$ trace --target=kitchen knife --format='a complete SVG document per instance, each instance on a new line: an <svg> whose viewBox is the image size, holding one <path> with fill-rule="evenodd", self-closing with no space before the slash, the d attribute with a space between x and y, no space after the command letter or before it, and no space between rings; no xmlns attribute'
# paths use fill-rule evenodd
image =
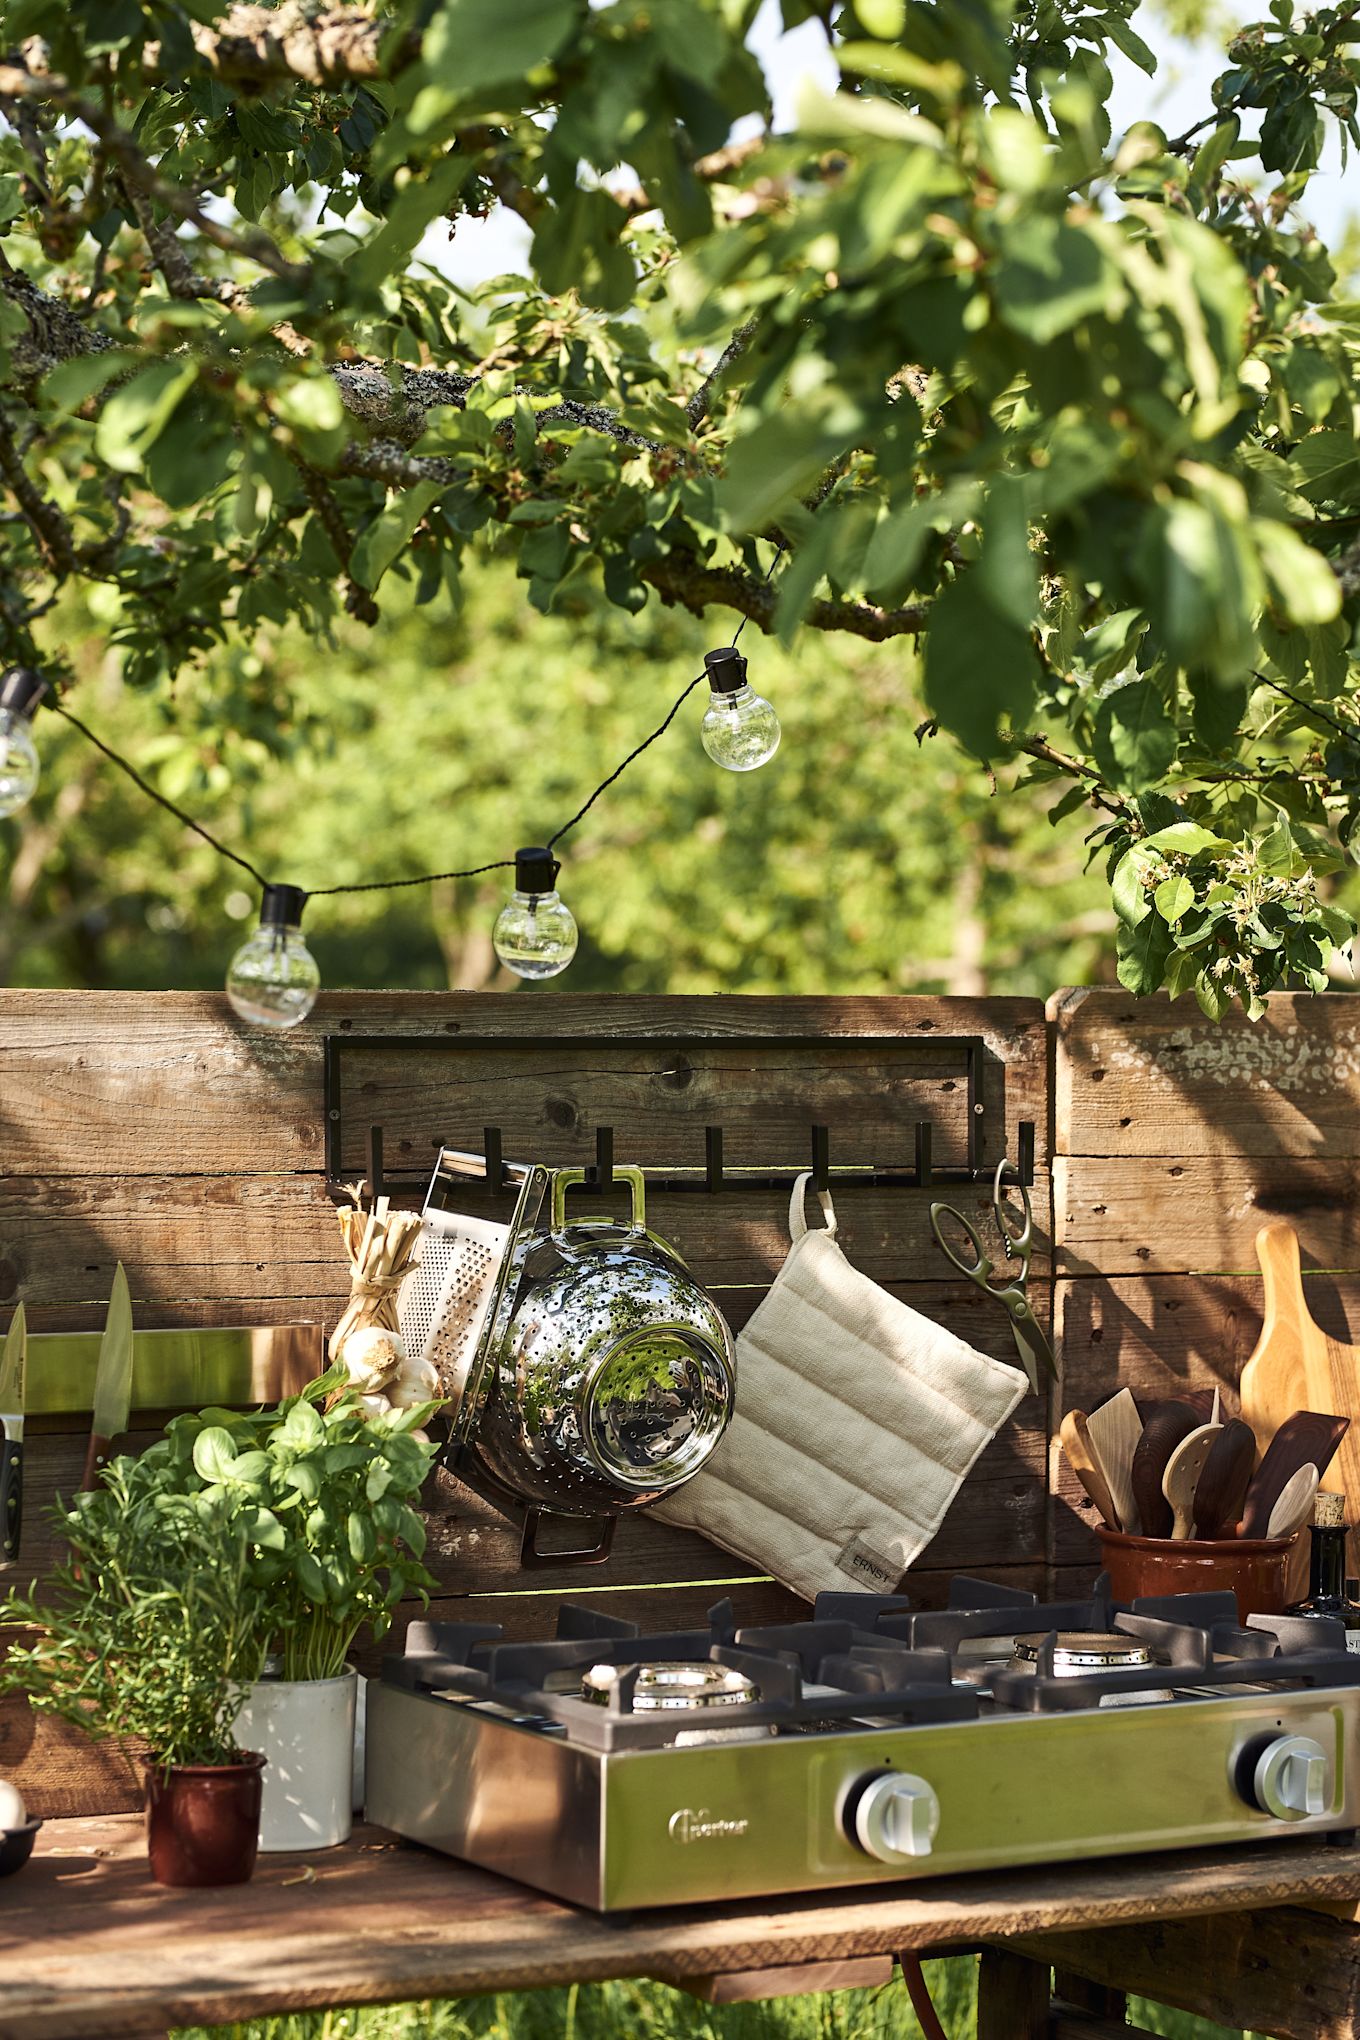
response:
<svg viewBox="0 0 1360 2040"><path fill-rule="evenodd" d="M129 1291L122 1262L117 1265L101 1346L95 1384L92 1426L82 1485L86 1489L97 1488L104 1467L111 1456L113 1440L126 1430L130 1411L133 1352L133 1331Z"/></svg>
<svg viewBox="0 0 1360 2040"><path fill-rule="evenodd" d="M322 1324L287 1324L279 1326L135 1328L132 1410L162 1412L211 1406L232 1408L279 1401L299 1390L325 1369L325 1333ZM99 1332L41 1332L29 1334L28 1349L32 1363L27 1410L28 1416L89 1413L102 1343Z"/></svg>
<svg viewBox="0 0 1360 2040"><path fill-rule="evenodd" d="M0 1495L0 1549L7 1564L17 1560L20 1549L26 1353L26 1313L22 1301L15 1307L0 1360Z"/></svg>

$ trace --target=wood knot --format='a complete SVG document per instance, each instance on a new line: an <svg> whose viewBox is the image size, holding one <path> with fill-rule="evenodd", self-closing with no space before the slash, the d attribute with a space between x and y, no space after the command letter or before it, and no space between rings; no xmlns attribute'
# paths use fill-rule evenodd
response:
<svg viewBox="0 0 1360 2040"><path fill-rule="evenodd" d="M673 1063L659 1073L659 1080L666 1088L674 1090L685 1090L693 1081L696 1073L693 1066L685 1056L679 1055Z"/></svg>
<svg viewBox="0 0 1360 2040"><path fill-rule="evenodd" d="M568 1098L553 1097L546 1100L543 1114L550 1124L563 1129L574 1130L579 1126L579 1109L575 1102Z"/></svg>

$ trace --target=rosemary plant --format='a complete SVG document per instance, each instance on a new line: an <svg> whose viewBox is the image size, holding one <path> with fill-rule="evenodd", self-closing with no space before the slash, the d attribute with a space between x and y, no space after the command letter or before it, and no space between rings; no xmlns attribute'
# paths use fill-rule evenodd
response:
<svg viewBox="0 0 1360 2040"><path fill-rule="evenodd" d="M174 1492L136 1460L117 1459L106 1470L102 1487L53 1512L72 1553L39 1599L12 1593L0 1607L0 1627L37 1630L33 1643L12 1645L0 1673L0 1692L24 1691L35 1709L69 1721L93 1738L132 1737L143 1740L160 1766L230 1763L237 1753L231 1728L247 1688L259 1675L269 1632L267 1602L255 1577L247 1522L234 1503Z"/></svg>

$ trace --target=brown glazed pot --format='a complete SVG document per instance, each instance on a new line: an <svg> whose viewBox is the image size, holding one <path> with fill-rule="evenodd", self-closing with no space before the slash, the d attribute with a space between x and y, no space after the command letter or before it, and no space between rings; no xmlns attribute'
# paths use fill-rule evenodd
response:
<svg viewBox="0 0 1360 2040"><path fill-rule="evenodd" d="M1137 1537L1099 1527L1102 1564L1109 1575L1112 1597L1118 1602L1190 1592L1229 1591L1236 1593L1240 1623L1250 1614L1279 1614L1289 1605L1288 1564L1298 1538L1205 1540Z"/></svg>
<svg viewBox="0 0 1360 2040"><path fill-rule="evenodd" d="M151 1874L158 1883L177 1887L205 1887L243 1883L251 1879L256 1861L265 1756L247 1751L229 1765L148 1766L146 1770L146 1827Z"/></svg>

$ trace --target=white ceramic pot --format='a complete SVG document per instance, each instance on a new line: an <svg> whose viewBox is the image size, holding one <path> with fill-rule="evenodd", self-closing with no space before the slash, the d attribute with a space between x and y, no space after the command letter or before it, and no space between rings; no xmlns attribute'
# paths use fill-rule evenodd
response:
<svg viewBox="0 0 1360 2040"><path fill-rule="evenodd" d="M264 1680L253 1685L233 1730L239 1745L264 1754L265 1760L259 1847L264 1852L297 1851L337 1845L349 1837L352 1821L352 1783L357 1675L351 1668L337 1678L311 1681Z"/></svg>

